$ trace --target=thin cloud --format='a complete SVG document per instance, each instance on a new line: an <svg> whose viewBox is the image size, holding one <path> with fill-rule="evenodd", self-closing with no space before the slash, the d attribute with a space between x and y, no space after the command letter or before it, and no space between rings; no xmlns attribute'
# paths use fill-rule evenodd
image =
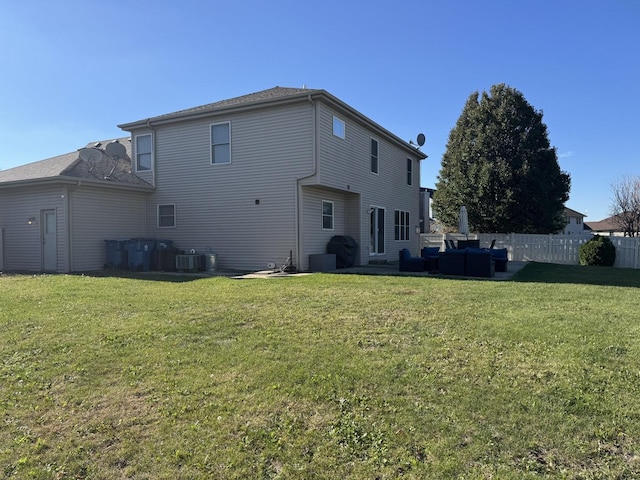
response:
<svg viewBox="0 0 640 480"><path fill-rule="evenodd" d="M560 153L558 154L558 158L567 158L575 156L573 151L569 151L565 153Z"/></svg>

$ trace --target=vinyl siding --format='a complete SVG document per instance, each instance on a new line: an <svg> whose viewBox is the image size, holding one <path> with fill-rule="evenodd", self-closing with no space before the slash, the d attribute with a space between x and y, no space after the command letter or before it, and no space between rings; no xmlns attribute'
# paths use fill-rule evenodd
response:
<svg viewBox="0 0 640 480"><path fill-rule="evenodd" d="M100 188L81 187L70 192L70 206L72 214L71 239L73 252L70 267L71 271L86 271L103 269L106 260L105 245L104 240L117 239L125 239L145 236L146 202L146 193Z"/></svg>
<svg viewBox="0 0 640 480"><path fill-rule="evenodd" d="M345 235L345 211L347 200L347 194L338 191L315 187L306 186L302 189L303 193L302 200L302 249L303 255L300 264L300 268L304 270L308 269L309 263L309 255L326 253L327 249L327 245L334 235ZM324 230L322 227L322 200L334 202L334 226L333 230Z"/></svg>
<svg viewBox="0 0 640 480"><path fill-rule="evenodd" d="M63 235L65 226L64 200L62 187L43 187L6 189L0 193L0 227L4 232L4 269L8 271L31 271L38 272L42 270L41 215L42 210L56 210L57 248L57 266L56 271L61 272L65 271L65 254L67 245ZM28 217L35 217L35 222L29 226L27 222Z"/></svg>
<svg viewBox="0 0 640 480"><path fill-rule="evenodd" d="M215 252L218 256L218 265L222 268L249 269L264 269L269 262L283 264L291 250L296 251L296 219L297 179L313 173L313 148L312 105L306 102L299 104L265 110L219 116L177 124L161 126L155 129L155 175L157 190L147 197L147 231L150 237L171 239L178 248L186 250L193 248L200 252ZM210 124L231 121L231 164L210 164ZM157 213L158 204L176 204L176 228L157 228Z"/></svg>
<svg viewBox="0 0 640 480"><path fill-rule="evenodd" d="M368 209L372 206L385 208L385 255L376 255L375 259L397 260L398 250L405 247L410 248L416 254L419 244L419 234L415 234L415 227L419 225L420 179L420 163L415 156L378 136L364 125L331 109L327 105L320 104L318 125L319 131L319 161L317 182L322 185L358 195L359 205L352 201L351 206L347 211L349 216L345 228L355 238L359 245L360 263L369 262L369 218ZM394 241L394 214L396 210L408 211L410 216L410 241ZM371 138L378 140L379 164L378 174L370 173L370 148ZM334 114L346 121L345 139L334 136L332 132L332 121ZM413 159L413 181L411 186L407 186L407 174L406 163L408 157Z"/></svg>

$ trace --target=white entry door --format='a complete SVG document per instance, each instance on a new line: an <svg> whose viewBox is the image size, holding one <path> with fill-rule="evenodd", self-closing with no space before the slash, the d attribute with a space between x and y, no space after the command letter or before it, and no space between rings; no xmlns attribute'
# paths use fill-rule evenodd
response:
<svg viewBox="0 0 640 480"><path fill-rule="evenodd" d="M57 239L56 216L55 210L43 210L41 213L42 256L42 271L57 271Z"/></svg>

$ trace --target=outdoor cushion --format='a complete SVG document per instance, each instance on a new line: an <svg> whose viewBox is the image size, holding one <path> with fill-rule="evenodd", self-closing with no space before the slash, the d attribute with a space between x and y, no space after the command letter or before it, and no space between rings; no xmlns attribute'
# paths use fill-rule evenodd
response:
<svg viewBox="0 0 640 480"><path fill-rule="evenodd" d="M507 270L508 257L506 248L501 249L491 249L490 251L493 257L495 264L495 271L500 272L506 272Z"/></svg>
<svg viewBox="0 0 640 480"><path fill-rule="evenodd" d="M412 257L408 249L405 248L399 251L399 271L404 271L421 272L425 270L425 260L421 257Z"/></svg>
<svg viewBox="0 0 640 480"><path fill-rule="evenodd" d="M425 260L425 266L426 270L431 271L437 270L439 266L439 259L438 255L439 251L439 247L423 247L421 251L421 255Z"/></svg>
<svg viewBox="0 0 640 480"><path fill-rule="evenodd" d="M421 251L421 257L426 258L430 256L437 256L439 252L439 247L423 247Z"/></svg>

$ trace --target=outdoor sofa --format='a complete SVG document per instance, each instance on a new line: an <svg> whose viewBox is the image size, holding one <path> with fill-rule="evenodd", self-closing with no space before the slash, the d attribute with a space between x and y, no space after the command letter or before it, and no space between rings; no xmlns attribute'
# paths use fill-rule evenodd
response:
<svg viewBox="0 0 640 480"><path fill-rule="evenodd" d="M492 254L488 249L472 248L468 248L464 251L466 252L465 261L465 275L476 277L493 277L495 274L495 262Z"/></svg>
<svg viewBox="0 0 640 480"><path fill-rule="evenodd" d="M446 275L485 277L489 278L495 276L495 262L492 254L488 249L472 248L466 248L464 249L449 249L444 252L439 252L439 273Z"/></svg>
<svg viewBox="0 0 640 480"><path fill-rule="evenodd" d="M425 271L425 259L421 257L412 257L409 250L405 248L399 251L399 271L410 272L421 272Z"/></svg>
<svg viewBox="0 0 640 480"><path fill-rule="evenodd" d="M495 264L495 272L506 272L507 270L508 257L506 247L501 249L489 249L494 260Z"/></svg>
<svg viewBox="0 0 640 480"><path fill-rule="evenodd" d="M439 247L423 247L421 250L421 256L425 261L425 269L428 271L433 271L438 270L439 266Z"/></svg>

